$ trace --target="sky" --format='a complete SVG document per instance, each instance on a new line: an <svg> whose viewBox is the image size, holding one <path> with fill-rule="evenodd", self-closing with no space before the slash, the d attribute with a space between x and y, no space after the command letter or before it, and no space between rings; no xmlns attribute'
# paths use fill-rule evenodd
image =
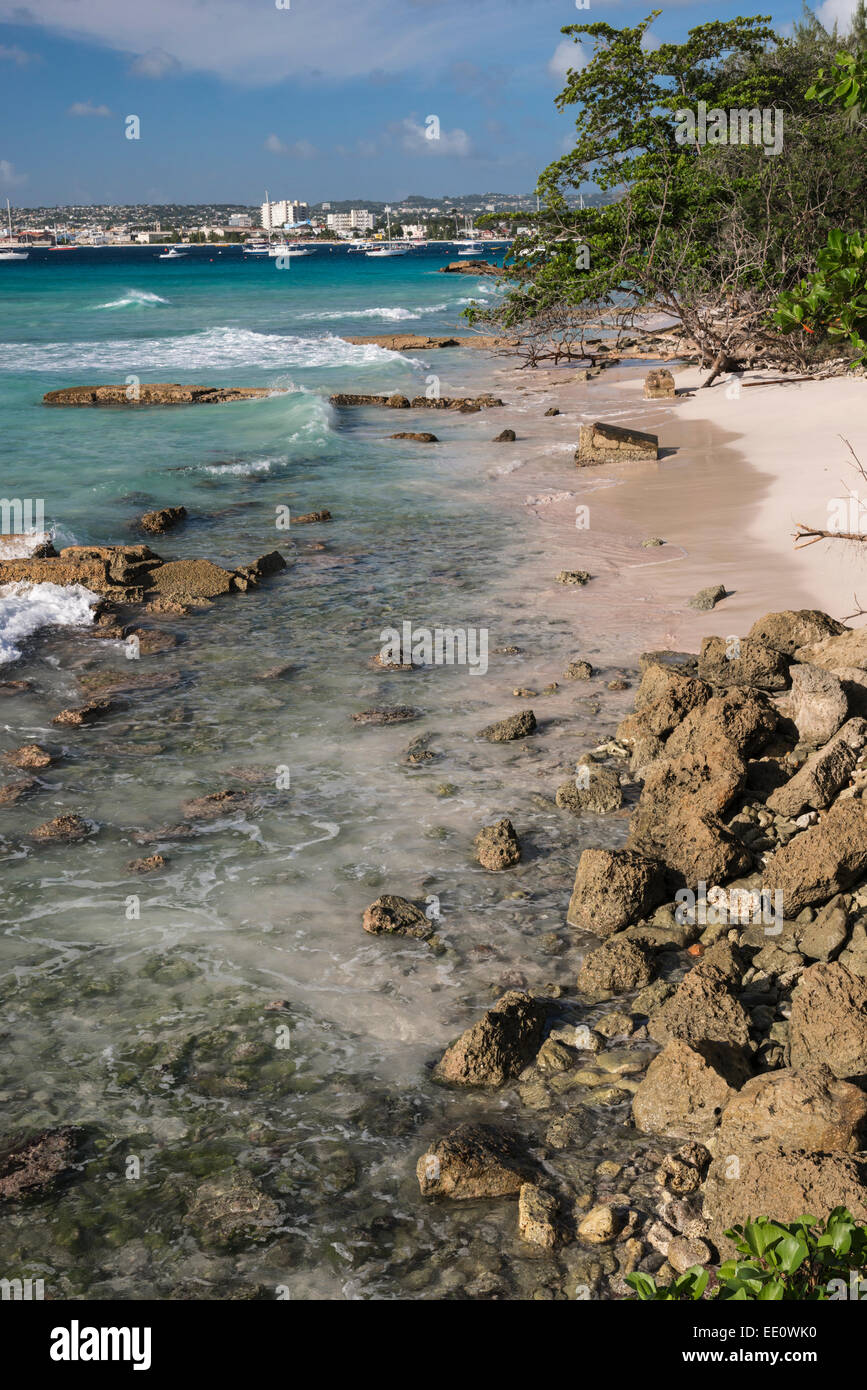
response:
<svg viewBox="0 0 867 1390"><path fill-rule="evenodd" d="M567 0L31 0L0 0L0 196L18 206L184 202L260 203L265 195L315 201L360 198L397 200L415 192L432 198L472 192L531 192L541 169L568 148L573 121L553 106L567 66L581 66L580 48L559 32L564 25L604 20L616 26L634 24L654 6L625 0ZM784 32L801 12L801 1L655 0L664 9L650 31L663 41L682 39L695 24L763 12ZM846 25L856 0L822 0L814 7L824 23Z"/></svg>

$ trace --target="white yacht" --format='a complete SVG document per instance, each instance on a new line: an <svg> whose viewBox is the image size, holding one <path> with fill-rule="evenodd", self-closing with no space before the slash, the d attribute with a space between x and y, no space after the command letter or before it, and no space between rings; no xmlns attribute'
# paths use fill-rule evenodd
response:
<svg viewBox="0 0 867 1390"><path fill-rule="evenodd" d="M268 254L270 258L285 257L297 257L308 256L312 254L312 248L303 248L283 243L285 244L271 245L268 249Z"/></svg>
<svg viewBox="0 0 867 1390"><path fill-rule="evenodd" d="M24 261L28 259L28 252L24 252L10 249L0 250L0 261ZM7 198L7 207L8 235L11 244L13 236L11 217L11 212L9 199Z"/></svg>
<svg viewBox="0 0 867 1390"><path fill-rule="evenodd" d="M387 215L387 229L388 235L385 243L373 250L368 250L365 254L372 258L381 258L407 255L407 247L391 241L390 216L391 208L387 206L385 210Z"/></svg>
<svg viewBox="0 0 867 1390"><path fill-rule="evenodd" d="M173 247L161 254L156 258L163 260L182 258L187 254L179 251Z"/></svg>

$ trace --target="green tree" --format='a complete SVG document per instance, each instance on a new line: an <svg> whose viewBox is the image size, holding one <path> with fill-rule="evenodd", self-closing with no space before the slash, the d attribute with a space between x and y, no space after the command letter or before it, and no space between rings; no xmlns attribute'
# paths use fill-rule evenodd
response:
<svg viewBox="0 0 867 1390"><path fill-rule="evenodd" d="M712 373L756 360L803 360L804 344L781 336L769 320L780 292L793 288L813 266L831 225L854 230L854 211L867 203L867 165L862 132L847 125L841 112L809 102L805 93L820 64L832 58L837 42L819 25L805 24L791 41L778 37L763 16L711 22L692 29L684 42L651 46L645 37L659 10L634 26L618 29L606 23L567 26L562 32L581 44L586 63L569 71L557 107L577 111L575 147L545 170L539 180L540 212L526 216L531 232L514 243L506 271L508 294L495 311L471 308L467 316L511 332L525 342L568 317L578 332L578 351L585 327L641 328L650 315L668 315L698 347ZM706 112L771 114L784 139L775 154L754 142L758 127L738 119L738 143L703 143L690 135L683 113L699 114L703 102ZM592 185L602 194L603 205L574 208L574 195Z"/></svg>

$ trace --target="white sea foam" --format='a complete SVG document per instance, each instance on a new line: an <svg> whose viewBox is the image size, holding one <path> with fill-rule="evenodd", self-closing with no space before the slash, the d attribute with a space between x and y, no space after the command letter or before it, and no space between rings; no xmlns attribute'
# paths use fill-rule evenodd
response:
<svg viewBox="0 0 867 1390"><path fill-rule="evenodd" d="M396 354L375 345L353 345L332 334L310 337L258 332L238 327L214 327L200 332L169 337L137 339L113 339L102 342L53 343L42 345L19 345L16 349L16 367L20 370L55 372L62 369L67 378L71 370L116 373L119 360L128 371L179 370L187 374L208 369L360 366L378 364L394 366ZM420 366L415 360L398 354L396 359Z"/></svg>
<svg viewBox="0 0 867 1390"><path fill-rule="evenodd" d="M220 475L228 474L240 476L252 476L269 473L274 464L286 464L290 460L284 455L276 457L242 461L234 463L224 463L213 465L203 465L204 472Z"/></svg>
<svg viewBox="0 0 867 1390"><path fill-rule="evenodd" d="M51 541L53 538L50 532L29 531L0 536L0 560L5 560L30 557L38 547Z"/></svg>
<svg viewBox="0 0 867 1390"><path fill-rule="evenodd" d="M359 309L326 310L307 313L299 316L301 320L331 321L335 320L376 318L388 321L398 321L417 320L428 314L445 311L450 307L448 302L407 308L399 306L387 306ZM470 301L458 301L458 303L467 303Z"/></svg>
<svg viewBox="0 0 867 1390"><path fill-rule="evenodd" d="M17 582L0 586L0 664L13 661L20 656L22 643L41 628L48 626L71 627L89 626L93 621L93 607L99 600L99 596L80 585L65 587L50 583L33 584Z"/></svg>
<svg viewBox="0 0 867 1390"><path fill-rule="evenodd" d="M106 309L128 307L150 307L154 305L170 303L166 299L154 293L142 290L130 289L124 292L124 297L95 306L98 309Z"/></svg>

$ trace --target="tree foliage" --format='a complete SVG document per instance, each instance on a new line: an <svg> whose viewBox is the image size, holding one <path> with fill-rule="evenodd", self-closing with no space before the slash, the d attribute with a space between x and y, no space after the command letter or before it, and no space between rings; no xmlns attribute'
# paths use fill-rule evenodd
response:
<svg viewBox="0 0 867 1390"><path fill-rule="evenodd" d="M636 25L618 29L605 22L567 26L562 32L582 44L556 105L577 112L575 146L545 170L539 180L540 212L527 218L530 232L516 241L506 266L506 295L495 311L471 310L468 316L518 334L544 317L579 308L586 325L636 326L659 314L681 325L707 361L720 366L778 357L803 361L805 339L781 337L770 317L781 293L794 290L815 268L831 227L854 233L867 199L864 131L841 110L808 99L807 90L841 44L810 15L788 40L775 34L765 16L715 21L692 28L684 42L653 45L646 36L658 10ZM783 148L770 155L757 143L680 143L677 112L697 112L702 101L708 112L776 112L782 121ZM590 182L609 200L601 206L575 208L575 194ZM592 51L588 62L579 66L586 44Z"/></svg>

